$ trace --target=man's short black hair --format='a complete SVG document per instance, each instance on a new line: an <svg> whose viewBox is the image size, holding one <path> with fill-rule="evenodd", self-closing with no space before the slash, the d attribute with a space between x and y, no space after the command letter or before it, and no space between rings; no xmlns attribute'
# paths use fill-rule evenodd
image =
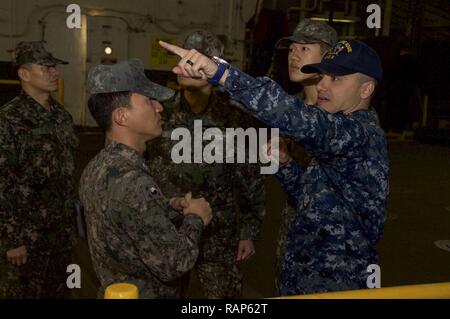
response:
<svg viewBox="0 0 450 319"><path fill-rule="evenodd" d="M320 47L320 51L322 55L324 55L333 48L331 46L325 43L321 42L319 42Z"/></svg>
<svg viewBox="0 0 450 319"><path fill-rule="evenodd" d="M112 124L112 115L113 111L119 107L130 107L130 102L131 92L127 91L123 91L121 92L92 94L88 101L88 107L91 114L101 129L105 132L110 131Z"/></svg>

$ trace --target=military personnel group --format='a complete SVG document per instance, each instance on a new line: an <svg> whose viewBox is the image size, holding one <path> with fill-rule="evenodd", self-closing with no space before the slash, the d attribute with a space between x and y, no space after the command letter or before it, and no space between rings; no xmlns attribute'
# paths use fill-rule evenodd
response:
<svg viewBox="0 0 450 319"><path fill-rule="evenodd" d="M277 83L268 77L253 77L224 61L224 45L216 36L205 30L191 32L180 47L160 41L161 47L178 56L180 60L173 70L180 88L176 91L150 81L145 74L142 60L132 59L112 65L95 65L89 71L87 82L89 94L88 109L105 136L104 148L86 165L79 181L74 178L75 152L79 145L70 114L51 95L58 87L58 64L68 64L50 54L45 42L20 42L14 50L13 64L21 83L21 93L0 109L0 298L69 298L66 268L72 261L72 252L77 240L75 203L79 200L84 210L90 254L96 274L101 284L97 294L100 299L110 284L125 282L138 286L140 298L185 298L191 271L196 269L205 297L210 298L241 298L243 281L240 264L255 254L255 242L259 239L267 202L272 194L266 194L265 181L258 164L194 163L175 164L171 158L173 130L182 126L192 132L195 120L202 120L203 129L267 126L280 129L279 150L267 147L267 157L278 151L280 168L275 175L288 198L283 211L277 244L276 283L279 296L285 296L367 288L368 265L378 264L376 246L382 234L387 209L389 164L385 137L371 103L377 85L382 79L382 68L378 53L359 40L339 41L335 30L326 23L303 19L290 36L279 40L275 48L288 50L288 73L291 81L301 83L303 90L301 95L290 95Z"/></svg>

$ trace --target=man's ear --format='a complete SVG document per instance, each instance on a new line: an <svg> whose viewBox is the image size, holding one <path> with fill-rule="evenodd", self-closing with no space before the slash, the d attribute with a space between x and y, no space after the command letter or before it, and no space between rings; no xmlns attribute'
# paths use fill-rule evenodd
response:
<svg viewBox="0 0 450 319"><path fill-rule="evenodd" d="M20 79L25 82L28 82L30 78L30 71L28 69L21 67L18 68L17 73Z"/></svg>
<svg viewBox="0 0 450 319"><path fill-rule="evenodd" d="M117 107L112 113L112 122L120 126L128 126L128 112L126 107Z"/></svg>
<svg viewBox="0 0 450 319"><path fill-rule="evenodd" d="M361 84L360 97L364 100L370 98L373 94L375 90L375 83L372 81L368 81Z"/></svg>

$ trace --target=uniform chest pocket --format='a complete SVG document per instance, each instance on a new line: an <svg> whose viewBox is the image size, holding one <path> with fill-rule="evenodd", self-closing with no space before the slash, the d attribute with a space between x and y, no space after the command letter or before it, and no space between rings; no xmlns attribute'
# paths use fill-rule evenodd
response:
<svg viewBox="0 0 450 319"><path fill-rule="evenodd" d="M66 149L69 149L69 151L73 151L78 145L79 141L74 132L71 122L65 122L58 124L55 128L55 132L56 138L57 138L60 145Z"/></svg>
<svg viewBox="0 0 450 319"><path fill-rule="evenodd" d="M30 176L40 179L43 178L48 178L54 176L59 176L61 172L60 171L61 162L60 155L62 152L61 146L58 139L50 128L37 128L29 131L20 142L20 161L23 172Z"/></svg>

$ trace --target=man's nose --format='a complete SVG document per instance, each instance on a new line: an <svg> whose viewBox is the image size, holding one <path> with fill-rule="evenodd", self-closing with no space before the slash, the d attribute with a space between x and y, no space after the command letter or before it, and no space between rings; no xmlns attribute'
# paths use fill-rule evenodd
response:
<svg viewBox="0 0 450 319"><path fill-rule="evenodd" d="M156 102L155 104L155 108L156 112L161 113L159 112L163 112L164 108L160 102L158 101L154 101Z"/></svg>
<svg viewBox="0 0 450 319"><path fill-rule="evenodd" d="M290 55L290 59L296 61L300 61L301 59L301 58L300 54L296 51L292 52Z"/></svg>
<svg viewBox="0 0 450 319"><path fill-rule="evenodd" d="M330 81L330 77L326 75L322 75L322 78L317 85L317 88L318 92L324 92L328 89Z"/></svg>

